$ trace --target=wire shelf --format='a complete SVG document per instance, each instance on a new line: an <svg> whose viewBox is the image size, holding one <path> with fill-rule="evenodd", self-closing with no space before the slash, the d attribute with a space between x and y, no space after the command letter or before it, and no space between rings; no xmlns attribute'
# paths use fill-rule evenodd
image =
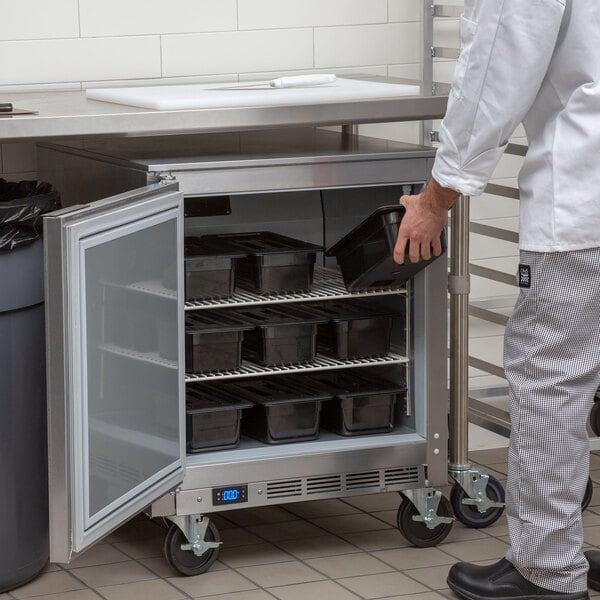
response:
<svg viewBox="0 0 600 600"><path fill-rule="evenodd" d="M262 295L248 291L236 289L234 295L229 298L200 300L196 301L187 301L185 307L186 311L220 307L243 306L248 306L275 303L283 303L307 301L389 295L400 294L406 294L406 290L387 288L363 290L354 292L348 292L344 284L341 274L336 270L316 266L315 269L312 290L308 292L290 293L281 293Z"/></svg>
<svg viewBox="0 0 600 600"><path fill-rule="evenodd" d="M227 371L196 374L186 374L186 383L220 379L228 379L288 373L306 372L347 368L352 367L363 367L396 364L406 364L410 361L407 357L394 353L389 353L382 357L378 357L343 360L321 356L317 356L314 362L272 367L266 367L245 361L242 362L242 366L237 371Z"/></svg>

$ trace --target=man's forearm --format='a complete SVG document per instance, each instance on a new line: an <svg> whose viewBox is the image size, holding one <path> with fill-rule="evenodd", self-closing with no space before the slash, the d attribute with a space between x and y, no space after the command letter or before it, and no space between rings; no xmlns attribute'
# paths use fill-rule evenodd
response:
<svg viewBox="0 0 600 600"><path fill-rule="evenodd" d="M438 209L449 210L455 203L460 195L460 193L451 189L443 187L432 177L429 181L423 193L423 200L431 203L433 209Z"/></svg>

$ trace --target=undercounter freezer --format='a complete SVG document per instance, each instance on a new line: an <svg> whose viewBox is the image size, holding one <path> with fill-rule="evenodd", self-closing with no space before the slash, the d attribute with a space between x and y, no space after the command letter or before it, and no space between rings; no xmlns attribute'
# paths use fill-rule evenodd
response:
<svg viewBox="0 0 600 600"><path fill-rule="evenodd" d="M165 558L184 575L204 572L216 558L221 540L209 515L222 511L389 491L399 491L398 528L415 544L428 547L444 539L453 523L448 501L435 488L447 484L447 264L443 256L400 287L381 281L366 289L347 291L336 262L326 251L379 207L397 204L401 194L420 191L428 177L435 153L430 148L310 128L230 134L112 139L38 144L39 176L60 190L64 208L45 219L48 336L50 531L52 561L67 562L141 510L171 523L165 539ZM305 284L281 285L292 277L272 245L288 243L297 275L308 269ZM204 248L204 263L189 257L193 248ZM261 284L252 284L251 269L260 269ZM308 258L296 259L301 246ZM376 335L384 344L369 344Z"/></svg>

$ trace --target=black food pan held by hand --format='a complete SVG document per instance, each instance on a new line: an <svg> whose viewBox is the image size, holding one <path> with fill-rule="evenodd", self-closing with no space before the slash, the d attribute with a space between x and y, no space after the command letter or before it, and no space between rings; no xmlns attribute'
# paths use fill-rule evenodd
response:
<svg viewBox="0 0 600 600"><path fill-rule="evenodd" d="M433 255L431 259L412 263L408 256L408 247L404 264L400 265L394 261L393 254L401 221L405 213L405 208L400 205L380 207L327 251L327 256L335 256L340 267L345 285L348 291L371 289L400 287L437 258ZM445 235L442 231L441 240L442 252L446 251Z"/></svg>

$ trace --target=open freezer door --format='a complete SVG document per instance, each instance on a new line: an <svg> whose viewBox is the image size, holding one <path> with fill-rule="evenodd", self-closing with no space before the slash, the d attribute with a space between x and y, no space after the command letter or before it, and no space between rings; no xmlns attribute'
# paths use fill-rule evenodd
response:
<svg viewBox="0 0 600 600"><path fill-rule="evenodd" d="M185 456L183 328L184 324L183 259L183 195L175 184L158 184L86 205L71 207L48 215L44 221L47 337L50 533L50 557L52 562L66 562L182 482Z"/></svg>

